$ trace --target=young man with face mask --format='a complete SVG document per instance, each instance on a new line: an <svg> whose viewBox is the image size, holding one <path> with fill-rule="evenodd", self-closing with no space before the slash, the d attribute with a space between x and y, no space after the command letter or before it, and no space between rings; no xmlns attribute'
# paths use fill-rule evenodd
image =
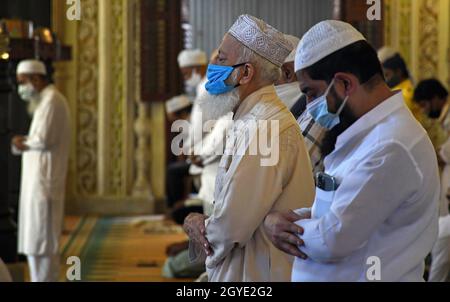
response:
<svg viewBox="0 0 450 302"><path fill-rule="evenodd" d="M313 207L284 212L273 212L265 218L265 231L275 246L289 254L296 256L291 281L423 281L424 260L436 240L438 219L439 179L436 155L427 134L405 106L401 92L392 92L384 80L381 66L375 51L358 31L349 24L341 21L323 21L312 27L303 37L299 45L295 62L295 66L301 89L310 101L307 109L316 122L329 130L324 139L323 150L325 171L316 176L316 194Z"/></svg>
<svg viewBox="0 0 450 302"><path fill-rule="evenodd" d="M70 139L70 120L68 104L64 96L52 85L46 79L46 67L41 61L33 60L26 60L19 63L17 71L18 92L21 98L28 101L33 100L37 102L28 136L15 136L12 141L12 147L15 154L22 154L22 169L20 193L18 227L18 252L27 256L30 270L31 281L45 282L58 280L59 272L59 243L63 221L66 175L68 162Z"/></svg>
<svg viewBox="0 0 450 302"><path fill-rule="evenodd" d="M284 210L304 204L310 204L313 198L313 180L308 155L298 126L292 115L276 94L273 83L279 79L281 65L292 50L292 46L279 31L261 20L249 15L241 15L224 37L220 47L216 63L208 66L206 90L215 97L207 101L218 105L217 116L233 111L233 124L227 134L225 153L220 160L216 181L214 207L209 217L199 214L191 214L185 219L184 228L191 240L191 250L193 258L206 254L206 265L209 281L289 281L293 258L274 248L270 243L264 233L262 223L265 216L272 210ZM249 153L249 147L262 137L277 137L278 141L271 145L270 150L278 155L278 160L266 164L261 149L255 153ZM246 126L255 125L254 132Z"/></svg>

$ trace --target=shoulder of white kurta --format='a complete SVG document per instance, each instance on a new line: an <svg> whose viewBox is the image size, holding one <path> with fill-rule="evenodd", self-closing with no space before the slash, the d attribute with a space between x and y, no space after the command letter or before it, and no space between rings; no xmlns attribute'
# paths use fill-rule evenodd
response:
<svg viewBox="0 0 450 302"><path fill-rule="evenodd" d="M68 104L66 99L58 90L54 89L52 89L43 96L41 102L42 107L45 108L54 110L58 112L58 114L67 114L68 112Z"/></svg>
<svg viewBox="0 0 450 302"><path fill-rule="evenodd" d="M365 135L355 153L362 161L367 160L379 154L385 154L385 152L395 152L400 153L411 160L411 163L417 166L420 158L424 158L433 159L435 153L431 143L424 129L414 120L409 117L410 112L399 112L394 116L390 116L375 126L370 132ZM416 158L416 153L420 153L422 157Z"/></svg>

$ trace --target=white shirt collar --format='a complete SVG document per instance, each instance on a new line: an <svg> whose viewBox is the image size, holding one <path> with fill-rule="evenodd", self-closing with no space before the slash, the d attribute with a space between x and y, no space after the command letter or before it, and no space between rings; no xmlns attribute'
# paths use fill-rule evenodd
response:
<svg viewBox="0 0 450 302"><path fill-rule="evenodd" d="M40 93L41 99L45 98L49 93L51 93L52 90L53 92L54 86L53 84L48 84Z"/></svg>
<svg viewBox="0 0 450 302"><path fill-rule="evenodd" d="M358 136L361 133L371 128L383 119L399 109L405 107L402 93L399 92L387 99L367 113L361 117L352 125L341 134L337 138L335 150L336 150L346 144L351 139Z"/></svg>

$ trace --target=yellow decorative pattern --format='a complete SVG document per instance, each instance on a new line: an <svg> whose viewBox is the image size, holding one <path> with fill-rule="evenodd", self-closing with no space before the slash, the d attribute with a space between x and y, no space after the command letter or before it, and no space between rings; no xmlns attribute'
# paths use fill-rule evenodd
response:
<svg viewBox="0 0 450 302"><path fill-rule="evenodd" d="M122 167L123 163L123 137L124 125L123 121L124 117L123 106L126 101L124 93L124 6L124 0L110 0L112 8L112 21L111 25L112 35L111 56L112 60L111 64L112 84L112 94L110 115L109 119L110 123L110 141L108 149L109 153L110 168L108 189L109 193L115 195L123 193L123 171Z"/></svg>
<svg viewBox="0 0 450 302"><path fill-rule="evenodd" d="M447 42L447 59L446 57L447 65L447 88L450 89L450 49L450 31L448 28L447 30L447 35L448 33ZM450 22L448 19L450 19L450 3L447 3L448 7L447 11L447 24L449 24L450 26Z"/></svg>
<svg viewBox="0 0 450 302"><path fill-rule="evenodd" d="M419 54L420 54L419 61L419 80L437 76L438 64L438 14L437 10L439 6L439 0L423 0L420 10L420 24L421 22L419 37L420 35Z"/></svg>
<svg viewBox="0 0 450 302"><path fill-rule="evenodd" d="M53 29L64 44L72 46L73 60L67 63L55 64L57 70L55 79L59 89L68 98L72 117L72 138L66 208L68 213L81 214L123 215L149 213L153 211L153 200L151 195L149 165L151 154L149 140L152 123L149 108L136 108L140 98L137 93L140 75L134 57L140 54L139 40L135 43L138 23L134 16L138 13L140 0L81 0L82 14L80 21L70 21L64 16L68 5L59 0L52 0ZM134 123L142 120L146 122L140 123L141 151L135 153L137 140L133 136ZM139 156L145 160L133 163L133 155ZM137 181L139 170L144 177ZM141 119L134 115L138 111Z"/></svg>
<svg viewBox="0 0 450 302"><path fill-rule="evenodd" d="M384 0L384 44L390 46L399 51L404 58L413 77L415 83L423 79L432 77L437 78L443 82L450 84L449 70L450 54L450 37L449 33L450 1L446 0Z"/></svg>
<svg viewBox="0 0 450 302"><path fill-rule="evenodd" d="M411 16L412 8L412 4L411 0L400 0L400 7L399 16L400 20L399 37L399 50L408 65L412 64L411 63L411 35L412 21Z"/></svg>
<svg viewBox="0 0 450 302"><path fill-rule="evenodd" d="M392 29L392 4L391 0L385 0L384 5L384 38L385 44L391 45L392 37L392 33L391 35Z"/></svg>
<svg viewBox="0 0 450 302"><path fill-rule="evenodd" d="M165 80L166 78L165 72L166 68L164 66L167 59L166 57L167 51L164 47L159 47L157 55L158 59L158 67L160 71L160 79L158 82L159 86L157 91L164 91L166 84ZM166 24L164 20L159 20L157 24L157 35L158 45L166 45ZM165 13L166 0L157 0L157 12L161 14Z"/></svg>
<svg viewBox="0 0 450 302"><path fill-rule="evenodd" d="M97 51L98 47L98 2L95 0L83 0L80 5L83 9L83 14L78 26L78 41L77 50L79 57L77 79L78 94L77 98L76 117L76 127L77 131L76 136L76 185L77 193L81 195L92 195L96 193L97 187L97 105L98 55Z"/></svg>

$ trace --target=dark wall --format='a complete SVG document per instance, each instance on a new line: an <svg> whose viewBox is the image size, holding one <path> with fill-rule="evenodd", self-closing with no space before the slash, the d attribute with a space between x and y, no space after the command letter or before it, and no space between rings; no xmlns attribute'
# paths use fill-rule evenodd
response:
<svg viewBox="0 0 450 302"><path fill-rule="evenodd" d="M51 0L0 0L0 19L5 18L17 18L32 21L34 22L35 27L42 26L47 27L51 27Z"/></svg>

